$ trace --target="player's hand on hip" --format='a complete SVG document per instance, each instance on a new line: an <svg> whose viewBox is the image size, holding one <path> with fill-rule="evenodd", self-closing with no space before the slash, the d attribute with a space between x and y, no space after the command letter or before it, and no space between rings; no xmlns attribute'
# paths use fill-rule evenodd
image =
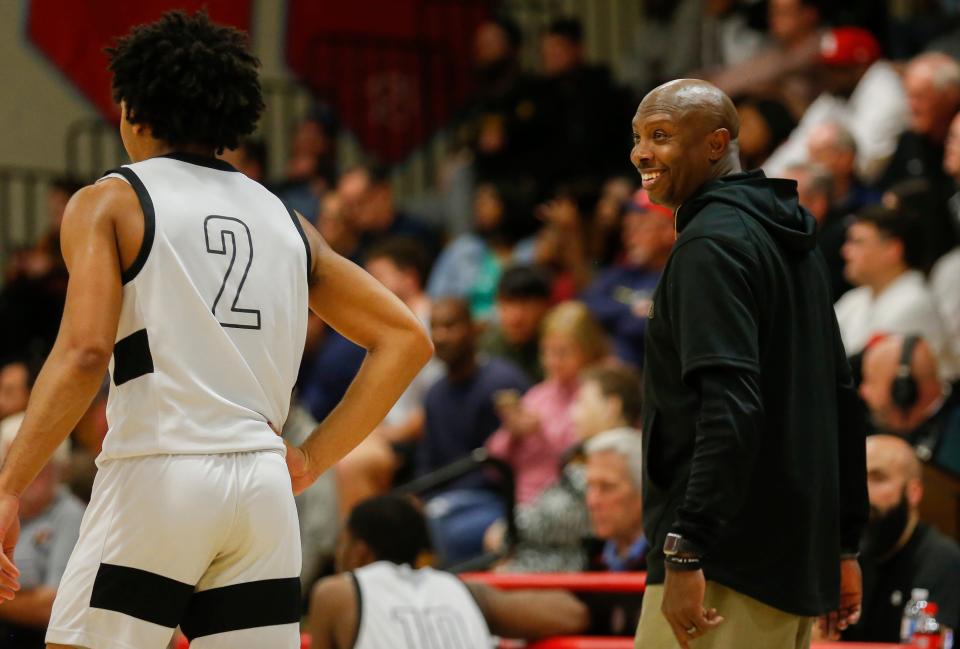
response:
<svg viewBox="0 0 960 649"><path fill-rule="evenodd" d="M702 570L690 571L675 570L667 567L661 611L668 622L680 646L684 649L689 649L689 642L704 635L722 623L724 619L715 609L706 610L703 606L706 586L705 578Z"/></svg>
<svg viewBox="0 0 960 649"><path fill-rule="evenodd" d="M840 568L840 596L838 609L820 617L820 630L828 638L838 637L840 632L857 623L861 613L862 589L862 578L861 571L857 558L841 559Z"/></svg>
<svg viewBox="0 0 960 649"><path fill-rule="evenodd" d="M19 571L14 564L12 559L19 535L20 527L18 514L19 506L19 498L10 494L0 494L0 544L2 548L0 555L0 602L13 599L17 590L19 590Z"/></svg>
<svg viewBox="0 0 960 649"><path fill-rule="evenodd" d="M316 480L318 476L311 468L309 458L305 450L299 447L295 446L284 440L286 447L286 461L291 480L292 488L295 495L298 495L308 488Z"/></svg>

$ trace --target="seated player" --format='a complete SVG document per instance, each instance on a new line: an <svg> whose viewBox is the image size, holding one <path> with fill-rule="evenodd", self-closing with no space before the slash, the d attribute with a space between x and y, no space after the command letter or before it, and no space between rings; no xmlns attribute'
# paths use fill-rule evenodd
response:
<svg viewBox="0 0 960 649"><path fill-rule="evenodd" d="M420 649L426 647L458 649L488 649L493 646L491 635L532 640L550 636L575 634L588 627L588 609L568 592L552 590L499 591L482 584L463 582L453 575L428 568L416 568L421 553L429 550L430 542L425 519L413 502L400 496L373 497L357 505L348 518L337 553L339 574L320 581L312 592L308 621L313 649Z"/></svg>

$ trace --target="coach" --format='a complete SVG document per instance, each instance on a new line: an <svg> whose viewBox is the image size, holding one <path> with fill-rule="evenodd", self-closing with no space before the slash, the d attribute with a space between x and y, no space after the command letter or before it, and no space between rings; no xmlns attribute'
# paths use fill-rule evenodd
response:
<svg viewBox="0 0 960 649"><path fill-rule="evenodd" d="M702 81L678 80L656 88L643 99L633 120L634 142L631 158L651 199L675 210L677 241L654 296L646 332L644 440L644 526L650 544L648 585L635 645L640 649L761 647L768 649L808 647L815 615L826 625L843 628L860 614L860 575L855 555L867 514L863 421L831 304L828 271L815 245L815 221L798 203L795 182L742 171L738 159L738 117L731 100L717 88Z"/></svg>

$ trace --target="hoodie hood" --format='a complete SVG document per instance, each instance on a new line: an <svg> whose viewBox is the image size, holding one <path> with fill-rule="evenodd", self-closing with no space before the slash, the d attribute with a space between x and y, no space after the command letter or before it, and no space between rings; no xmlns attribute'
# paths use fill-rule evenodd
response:
<svg viewBox="0 0 960 649"><path fill-rule="evenodd" d="M797 252L808 252L816 246L816 221L808 211L799 204L796 181L766 177L761 170L727 175L707 182L677 210L676 221L678 234L710 203L726 203L759 222L770 235L786 249Z"/></svg>

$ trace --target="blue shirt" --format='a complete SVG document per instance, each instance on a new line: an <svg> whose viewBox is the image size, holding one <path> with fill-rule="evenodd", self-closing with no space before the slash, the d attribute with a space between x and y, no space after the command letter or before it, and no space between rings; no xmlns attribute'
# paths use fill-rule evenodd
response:
<svg viewBox="0 0 960 649"><path fill-rule="evenodd" d="M514 389L522 393L528 389L530 383L522 371L506 361L494 358L480 362L475 373L466 380L454 383L446 376L439 379L427 393L425 400L425 423L424 436L418 448L417 473L424 474L444 466L467 455L477 448L482 447L490 435L500 427L500 420L494 405L493 395L499 390ZM446 488L448 489L487 486L482 476L470 476Z"/></svg>
<svg viewBox="0 0 960 649"><path fill-rule="evenodd" d="M640 267L623 265L605 269L584 291L580 298L612 338L615 355L624 362L639 368L643 365L644 339L647 317L637 317L633 306L639 303L641 312L646 313L644 306L649 304L661 273Z"/></svg>
<svg viewBox="0 0 960 649"><path fill-rule="evenodd" d="M332 329L328 329L325 338L310 360L305 361L299 383L299 397L316 420L322 421L340 401L359 370L366 353L364 349L348 340Z"/></svg>
<svg viewBox="0 0 960 649"><path fill-rule="evenodd" d="M618 553L616 543L612 540L607 540L603 548L602 559L610 572L623 572L641 570L645 567L645 558L649 548L649 544L645 536L641 535L628 549L627 553L623 557Z"/></svg>

